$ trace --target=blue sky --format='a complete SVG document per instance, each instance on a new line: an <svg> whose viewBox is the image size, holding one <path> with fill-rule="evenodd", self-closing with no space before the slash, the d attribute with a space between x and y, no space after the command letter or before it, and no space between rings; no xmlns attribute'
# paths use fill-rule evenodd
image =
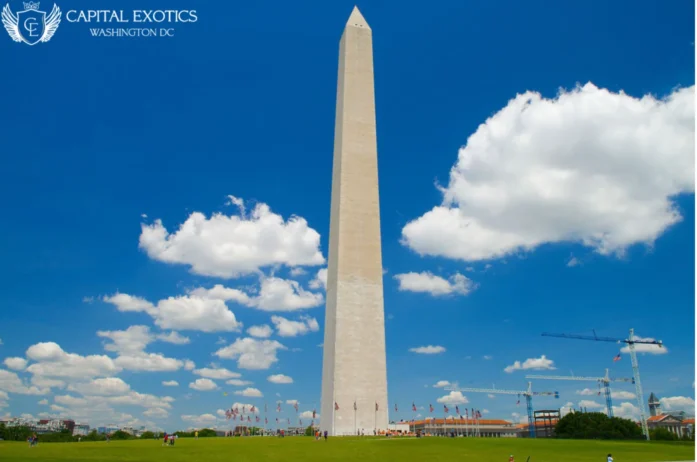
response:
<svg viewBox="0 0 697 462"><path fill-rule="evenodd" d="M177 25L171 38L91 38L89 28L116 26L62 22L51 40L31 47L0 36L4 91L0 194L7 210L0 231L0 361L0 414L63 415L92 423L136 423L168 429L229 424L217 412L237 402L263 407L283 400L281 418L297 418L288 400L299 400L300 412L319 408L325 294L317 272L326 266L339 37L354 4L346 1L254 2L224 4L130 0L99 7L123 9L197 9L198 22ZM613 364L617 345L540 337L543 331L626 336L632 326L639 336L663 340L668 349L639 356L645 393L655 392L669 409L694 409L694 4L685 0L586 2L583 8L539 1L515 2L363 2L358 5L373 29L390 407L401 407L391 420L411 418L410 405L443 407L440 401L489 411L486 416L513 420L525 410L511 397L466 393L462 398L434 385L443 380L464 387L526 388L525 373L558 374L631 376L629 357ZM538 409L602 399L577 393L595 384L535 381L534 389L560 390L561 399L537 399ZM636 417L635 400L616 398L619 414ZM88 9L90 1L60 2L62 11ZM430 354L409 351L430 345L445 350ZM269 376L290 376L293 383L271 383ZM11 10L22 11L22 3L12 0Z"/></svg>

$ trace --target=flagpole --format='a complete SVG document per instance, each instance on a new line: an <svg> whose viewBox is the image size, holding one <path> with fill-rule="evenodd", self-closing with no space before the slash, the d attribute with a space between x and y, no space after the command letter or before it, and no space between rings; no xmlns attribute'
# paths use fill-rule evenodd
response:
<svg viewBox="0 0 697 462"><path fill-rule="evenodd" d="M377 413L378 409L378 405L376 401L374 416L374 436L377 436L376 421Z"/></svg>
<svg viewBox="0 0 697 462"><path fill-rule="evenodd" d="M357 406L356 397L354 400L354 434L358 435L357 434Z"/></svg>

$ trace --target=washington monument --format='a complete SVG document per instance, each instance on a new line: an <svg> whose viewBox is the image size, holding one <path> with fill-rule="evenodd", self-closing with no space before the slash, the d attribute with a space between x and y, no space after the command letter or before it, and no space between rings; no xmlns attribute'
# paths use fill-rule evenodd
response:
<svg viewBox="0 0 697 462"><path fill-rule="evenodd" d="M367 434L386 429L388 422L387 384L379 202L372 41L372 31L358 9L354 8L345 27L340 43L329 244L321 408L321 430L333 435L353 435L362 431Z"/></svg>

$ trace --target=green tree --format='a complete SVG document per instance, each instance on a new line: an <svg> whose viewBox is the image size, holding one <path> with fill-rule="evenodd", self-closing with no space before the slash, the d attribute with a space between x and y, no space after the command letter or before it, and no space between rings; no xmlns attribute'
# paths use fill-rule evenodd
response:
<svg viewBox="0 0 697 462"><path fill-rule="evenodd" d="M111 439L116 440L126 440L132 439L136 438L132 435L128 433L121 430L118 430L111 435Z"/></svg>
<svg viewBox="0 0 697 462"><path fill-rule="evenodd" d="M216 437L217 435L216 431L208 428L204 428L199 431L199 437Z"/></svg>
<svg viewBox="0 0 697 462"><path fill-rule="evenodd" d="M312 426L308 426L305 431L305 436L314 436L314 430Z"/></svg>
<svg viewBox="0 0 697 462"><path fill-rule="evenodd" d="M651 440L660 441L675 441L679 439L677 435L664 428L657 428L653 429L649 432Z"/></svg>
<svg viewBox="0 0 697 462"><path fill-rule="evenodd" d="M616 417L610 418L604 413L570 413L560 419L555 428L555 433L558 438L585 439L608 439L617 440L638 439L642 439L642 433L638 425L630 420Z"/></svg>
<svg viewBox="0 0 697 462"><path fill-rule="evenodd" d="M141 439L153 439L155 438L155 434L153 432L149 431L144 431L140 436Z"/></svg>

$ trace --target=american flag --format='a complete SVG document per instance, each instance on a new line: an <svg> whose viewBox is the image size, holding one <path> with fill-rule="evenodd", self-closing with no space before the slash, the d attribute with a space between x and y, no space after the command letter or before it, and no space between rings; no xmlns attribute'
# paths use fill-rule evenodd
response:
<svg viewBox="0 0 697 462"><path fill-rule="evenodd" d="M415 402L414 404L413 402L412 407L413 412L416 412L417 410L416 405L415 407Z"/></svg>
<svg viewBox="0 0 697 462"><path fill-rule="evenodd" d="M294 408L296 411L297 414L298 410L298 403L296 403L298 402L294 403Z"/></svg>
<svg viewBox="0 0 697 462"><path fill-rule="evenodd" d="M377 401L375 404L375 411L377 412L379 408Z"/></svg>
<svg viewBox="0 0 697 462"><path fill-rule="evenodd" d="M250 412L255 413L256 411L256 410L255 406L251 406L250 411Z"/></svg>
<svg viewBox="0 0 697 462"><path fill-rule="evenodd" d="M456 405L456 414L460 415L459 406Z"/></svg>
<svg viewBox="0 0 697 462"><path fill-rule="evenodd" d="M279 423L279 419L277 416L276 421L277 425Z"/></svg>
<svg viewBox="0 0 697 462"><path fill-rule="evenodd" d="M447 413L445 414L449 413L449 410L447 406L445 404L444 406L444 413Z"/></svg>
<svg viewBox="0 0 697 462"><path fill-rule="evenodd" d="M279 403L278 402L277 407L276 411L278 412L281 412L281 404Z"/></svg>
<svg viewBox="0 0 697 462"><path fill-rule="evenodd" d="M260 422L260 417L258 416L256 416L256 421L257 423Z"/></svg>
<svg viewBox="0 0 697 462"><path fill-rule="evenodd" d="M463 420L466 418L462 415L460 415L460 419Z"/></svg>
<svg viewBox="0 0 697 462"><path fill-rule="evenodd" d="M518 399L516 405L519 406L520 404L520 399Z"/></svg>
<svg viewBox="0 0 697 462"><path fill-rule="evenodd" d="M619 353L613 358L613 362L617 362L617 361L621 360L621 352Z"/></svg>
<svg viewBox="0 0 697 462"><path fill-rule="evenodd" d="M250 422L251 422L251 416L247 416L247 421Z"/></svg>
<svg viewBox="0 0 697 462"><path fill-rule="evenodd" d="M315 419L316 417L316 410L313 410L312 415L312 419Z"/></svg>
<svg viewBox="0 0 697 462"><path fill-rule="evenodd" d="M303 420L299 419L299 426L302 427L303 426L302 421Z"/></svg>
<svg viewBox="0 0 697 462"><path fill-rule="evenodd" d="M395 412L398 412L398 406L399 405L395 404Z"/></svg>
<svg viewBox="0 0 697 462"><path fill-rule="evenodd" d="M339 410L339 406L337 402L335 402L334 408L335 410Z"/></svg>
<svg viewBox="0 0 697 462"><path fill-rule="evenodd" d="M434 409L432 405L430 403L429 405L429 409L431 413L432 413Z"/></svg>

